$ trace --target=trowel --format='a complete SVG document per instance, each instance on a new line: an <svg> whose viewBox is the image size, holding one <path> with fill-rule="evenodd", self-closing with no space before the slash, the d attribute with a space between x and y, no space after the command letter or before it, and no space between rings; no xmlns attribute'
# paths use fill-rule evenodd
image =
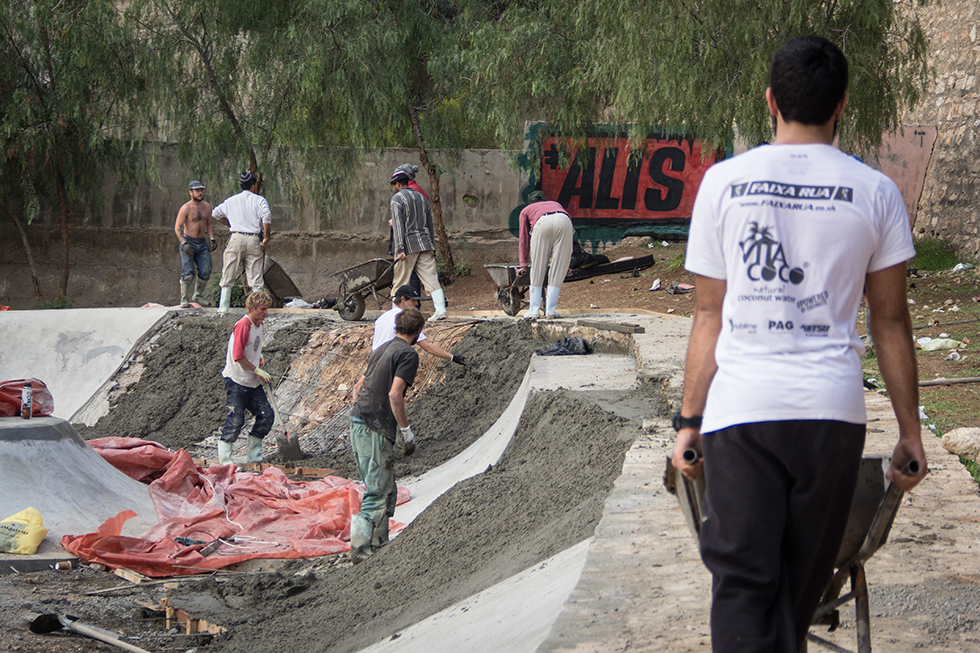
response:
<svg viewBox="0 0 980 653"><path fill-rule="evenodd" d="M273 428L277 425L281 426L284 434L276 436L279 456L285 462L298 461L304 457L298 441L298 436L294 435L290 437L285 423L282 421L275 397L269 383L263 381L263 386L267 397L273 409L275 417Z"/></svg>

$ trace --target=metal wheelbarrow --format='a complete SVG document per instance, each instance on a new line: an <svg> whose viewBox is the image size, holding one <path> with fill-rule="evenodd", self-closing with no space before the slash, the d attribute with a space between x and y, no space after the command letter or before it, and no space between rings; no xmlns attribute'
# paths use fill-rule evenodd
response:
<svg viewBox="0 0 980 653"><path fill-rule="evenodd" d="M832 632L840 625L839 608L851 600L855 602L858 653L871 653L870 614L865 564L885 543L904 494L898 486L885 480L885 473L890 463L890 457L870 456L862 459L844 537L835 564L836 571L828 584L812 621L812 625L827 625ZM669 491L676 494L683 514L693 534L698 538L701 525L706 518L703 509L705 482L703 474L692 482L677 472L668 457L665 483ZM808 641L825 645L838 652L841 648L811 633L807 637ZM841 591L850 579L850 591L842 596Z"/></svg>
<svg viewBox="0 0 980 653"><path fill-rule="evenodd" d="M485 264L485 268L497 286L494 297L500 304L503 311L510 316L515 316L520 311L529 283L529 271L525 270L524 274L518 275L519 266L504 264Z"/></svg>
<svg viewBox="0 0 980 653"><path fill-rule="evenodd" d="M338 298L335 308L343 319L349 321L359 320L365 312L365 298L369 295L373 296L378 306L379 310L383 308L383 301L388 300L389 296L379 297L378 292L391 287L393 282L393 274L394 262L389 259L376 258L340 271L331 275L339 280Z"/></svg>

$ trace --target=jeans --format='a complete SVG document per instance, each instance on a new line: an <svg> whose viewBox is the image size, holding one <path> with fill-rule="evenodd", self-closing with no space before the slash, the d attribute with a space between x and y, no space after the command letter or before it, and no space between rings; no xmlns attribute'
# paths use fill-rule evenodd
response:
<svg viewBox="0 0 980 653"><path fill-rule="evenodd" d="M193 255L189 256L183 252L183 245L179 245L178 249L180 256L182 269L181 278L185 283L189 283L194 277L194 269L196 264L198 277L203 281L207 281L210 277L212 272L212 264L211 251L207 239L197 239L185 236L186 242L193 248Z"/></svg>
<svg viewBox="0 0 980 653"><path fill-rule="evenodd" d="M266 395L262 386L251 388L237 384L227 377L223 377L227 397L226 406L226 419L220 435L221 441L230 443L236 441L243 427L245 418L245 409L256 417L250 435L252 437L262 438L270 432L274 423L274 411Z"/></svg>

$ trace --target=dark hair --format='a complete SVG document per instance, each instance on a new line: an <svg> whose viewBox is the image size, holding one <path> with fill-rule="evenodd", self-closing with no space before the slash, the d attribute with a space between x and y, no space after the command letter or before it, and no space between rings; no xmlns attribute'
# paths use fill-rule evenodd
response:
<svg viewBox="0 0 980 653"><path fill-rule="evenodd" d="M527 201L529 204L538 202L547 201L546 196L543 191L539 190L535 190L528 194Z"/></svg>
<svg viewBox="0 0 980 653"><path fill-rule="evenodd" d="M420 311L415 308L408 308L397 315L395 321L395 328L396 334L409 335L414 335L420 332L424 324L425 320Z"/></svg>
<svg viewBox="0 0 980 653"><path fill-rule="evenodd" d="M836 45L822 37L811 35L790 40L779 49L773 58L770 74L770 85L778 108L784 121L792 121L807 125L822 125L830 121L836 108L845 95L848 83L848 65L846 57Z"/></svg>

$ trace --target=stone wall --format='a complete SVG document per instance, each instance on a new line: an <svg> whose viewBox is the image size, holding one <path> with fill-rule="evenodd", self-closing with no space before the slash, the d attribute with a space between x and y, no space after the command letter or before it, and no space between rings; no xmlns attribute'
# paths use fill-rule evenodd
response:
<svg viewBox="0 0 980 653"><path fill-rule="evenodd" d="M137 306L150 302L172 305L178 301L180 266L173 226L179 207L188 199L187 184L192 177L177 161L175 145L161 147L161 185L146 185L127 193L113 180L107 180L105 209L97 215L79 210L71 215L70 275L68 293L76 307ZM313 206L307 201L297 210L283 196L268 196L273 215L273 239L269 254L283 267L309 302L334 293L337 285L331 274L345 268L387 254L391 170L401 163L419 163L416 150L388 150L384 157L369 159L356 181L355 200L343 206ZM516 259L516 241L507 228L510 211L520 204L519 175L510 165L513 152L486 150L464 151L458 164L448 165L440 179L443 219L457 259L474 267ZM19 309L35 308L37 304L19 232L4 218L0 226L0 304ZM61 272L58 216L49 210L26 228L46 301L56 299ZM205 198L215 205L234 190L236 181L202 180L208 188ZM220 274L221 254L229 231L222 225L216 225L219 247L213 256L216 277ZM421 171L416 180L428 191L428 175Z"/></svg>
<svg viewBox="0 0 980 653"><path fill-rule="evenodd" d="M980 141L980 87L977 82L980 71L980 8L976 0L944 0L929 7L920 14L930 42L929 63L935 74L934 80L915 111L906 117L905 124L936 125L938 136L928 169L914 225L915 237L933 237L949 240L962 257L975 259L980 253Z"/></svg>

